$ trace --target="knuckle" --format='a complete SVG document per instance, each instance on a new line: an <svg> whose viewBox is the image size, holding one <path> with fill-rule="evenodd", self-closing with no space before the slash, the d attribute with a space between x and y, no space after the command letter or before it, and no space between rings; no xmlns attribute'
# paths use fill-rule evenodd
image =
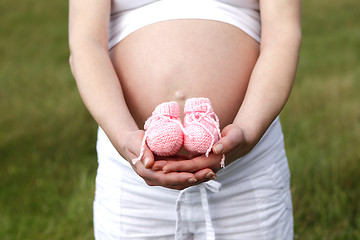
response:
<svg viewBox="0 0 360 240"><path fill-rule="evenodd" d="M230 145L234 147L241 145L243 138L242 130L241 129L237 129L237 131L236 129L228 140Z"/></svg>
<svg viewBox="0 0 360 240"><path fill-rule="evenodd" d="M152 181L146 180L145 179L145 183L149 186L156 186Z"/></svg>
<svg viewBox="0 0 360 240"><path fill-rule="evenodd" d="M235 147L236 143L233 138L229 137L225 137L227 138L223 138L222 144L226 147L231 148Z"/></svg>
<svg viewBox="0 0 360 240"><path fill-rule="evenodd" d="M135 170L138 175L143 178L145 177L145 176L144 172L140 169L136 167L136 164L135 166Z"/></svg>

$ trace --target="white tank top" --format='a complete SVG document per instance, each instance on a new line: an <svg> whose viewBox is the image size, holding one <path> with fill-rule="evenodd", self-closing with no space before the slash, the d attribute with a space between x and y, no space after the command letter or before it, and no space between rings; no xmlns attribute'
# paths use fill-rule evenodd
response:
<svg viewBox="0 0 360 240"><path fill-rule="evenodd" d="M162 21L180 19L204 19L224 22L233 25L237 27L260 43L261 28L260 19L259 4L259 0L112 0L109 34L109 49L110 49L131 33L150 24Z"/></svg>

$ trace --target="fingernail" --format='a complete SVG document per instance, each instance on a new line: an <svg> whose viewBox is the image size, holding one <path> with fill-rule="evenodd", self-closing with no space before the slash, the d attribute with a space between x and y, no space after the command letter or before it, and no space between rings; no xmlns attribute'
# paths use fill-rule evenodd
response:
<svg viewBox="0 0 360 240"><path fill-rule="evenodd" d="M222 154L224 149L222 144L216 144L213 149L216 154Z"/></svg>
<svg viewBox="0 0 360 240"><path fill-rule="evenodd" d="M188 179L189 184L190 183L194 183L198 181L194 178L192 178Z"/></svg>
<svg viewBox="0 0 360 240"><path fill-rule="evenodd" d="M208 173L207 173L205 177L207 178L205 179L209 179L213 180L215 176L216 179L215 174L214 172L210 172Z"/></svg>
<svg viewBox="0 0 360 240"><path fill-rule="evenodd" d="M144 160L145 169L146 168L150 167L148 166L150 161L150 160L149 156L148 158L147 156Z"/></svg>

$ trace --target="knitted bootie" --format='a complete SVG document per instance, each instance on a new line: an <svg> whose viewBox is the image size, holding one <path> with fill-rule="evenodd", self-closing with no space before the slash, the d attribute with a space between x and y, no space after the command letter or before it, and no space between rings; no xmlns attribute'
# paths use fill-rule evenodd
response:
<svg viewBox="0 0 360 240"><path fill-rule="evenodd" d="M191 98L186 101L184 111L184 126L186 134L184 137L184 147L189 153L196 154L205 154L207 157L211 151L212 147L221 137L220 129L219 120L217 116L213 110L210 100L207 98ZM221 166L224 167L224 159L225 161L224 154L221 162Z"/></svg>
<svg viewBox="0 0 360 240"><path fill-rule="evenodd" d="M188 152L193 153L204 154L208 155L211 150L213 144L220 139L219 121L218 118L214 112L209 99L205 98L191 98L186 101L184 111L184 127L187 134L184 140L184 147Z"/></svg>
<svg viewBox="0 0 360 240"><path fill-rule="evenodd" d="M140 160L143 155L145 144L149 147L152 152L156 155L165 157L174 155L179 152L182 147L184 138L183 129L180 117L179 105L175 101L163 103L157 106L153 112L151 117L147 119L144 126L145 132L142 144L140 156L133 160L134 165L138 160Z"/></svg>

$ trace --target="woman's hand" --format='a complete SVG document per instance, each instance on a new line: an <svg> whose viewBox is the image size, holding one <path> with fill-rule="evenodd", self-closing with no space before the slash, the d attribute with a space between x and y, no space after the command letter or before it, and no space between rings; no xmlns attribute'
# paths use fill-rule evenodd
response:
<svg viewBox="0 0 360 240"><path fill-rule="evenodd" d="M260 137L256 138L247 133L239 126L235 124L230 124L224 128L221 132L222 138L213 146L212 151L216 154L220 155L225 154L226 156L225 162L228 164L245 155L251 151L251 150L256 144L259 141Z"/></svg>
<svg viewBox="0 0 360 240"><path fill-rule="evenodd" d="M227 165L250 152L252 148L256 145L257 141L253 141L250 137L247 137L243 129L238 126L234 124L230 124L223 129L221 133L223 137L213 146L212 150L213 152L207 157L204 155L198 156L191 159L177 160L168 160L156 161L151 169L159 170L160 169L166 172L188 172L197 174L199 172L204 170L208 171L212 170L214 174L221 169L220 163L224 153L225 157L226 166ZM208 180L214 178L215 174L212 177L209 171Z"/></svg>
<svg viewBox="0 0 360 240"><path fill-rule="evenodd" d="M154 170L161 170L167 174L174 172L186 172L193 173L196 175L203 175L200 173L206 173L205 177L205 181L211 180L216 178L216 172L221 169L220 163L222 156L211 153L208 157L202 155L189 159L172 159L156 160L152 168Z"/></svg>
<svg viewBox="0 0 360 240"><path fill-rule="evenodd" d="M157 162L171 161L172 162L183 161L187 158L183 156L177 156L166 158L161 158L166 160L155 161L155 158L151 150L145 145L144 153L140 160L134 164L131 160L136 158L140 155L140 151L143 137L145 131L139 130L130 133L126 136L125 140L125 144L122 148L125 154L127 159L136 173L143 178L146 183L150 186L162 186L168 188L174 189L181 190L186 188L200 183L209 180L215 175L213 171L208 168L202 169L196 172L189 172L183 171L179 172L175 171L171 172L166 172L161 168L155 168Z"/></svg>

